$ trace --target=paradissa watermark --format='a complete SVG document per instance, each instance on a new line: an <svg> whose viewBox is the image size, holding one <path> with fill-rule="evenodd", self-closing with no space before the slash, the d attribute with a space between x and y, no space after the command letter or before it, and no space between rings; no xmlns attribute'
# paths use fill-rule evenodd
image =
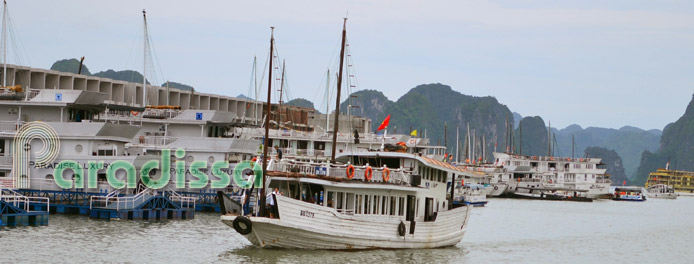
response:
<svg viewBox="0 0 694 264"><path fill-rule="evenodd" d="M197 179L189 182L186 187L186 160L175 160L172 165L171 149L161 149L161 160L148 160L140 167L140 179L147 188L154 189L160 189L166 186L172 178L172 170L175 177L175 188L206 188L209 182L211 188L224 188L229 185L232 177L227 173L230 165L228 161L217 161L211 164L211 172L218 180L211 180L208 174L203 171L208 171L208 161L194 161L190 163L187 172ZM133 188L137 187L136 168L130 161L118 160L106 166L103 161L87 161L87 188L97 188L97 173L105 168L107 182L114 188L119 189L124 187ZM85 170L77 161L65 160L58 163L54 170L54 180L58 186L65 189L76 188L84 188ZM252 184L258 188L262 186L262 168L258 163L250 161L243 161L235 166L232 171L234 183L241 188L250 188ZM74 180L64 179L63 174L65 170L72 170L74 174ZM185 156L185 149L176 149L175 158L179 159ZM125 180L118 179L115 174L120 170L125 171ZM160 171L159 179L152 179L150 172ZM249 174L255 175L253 184L245 178Z"/></svg>

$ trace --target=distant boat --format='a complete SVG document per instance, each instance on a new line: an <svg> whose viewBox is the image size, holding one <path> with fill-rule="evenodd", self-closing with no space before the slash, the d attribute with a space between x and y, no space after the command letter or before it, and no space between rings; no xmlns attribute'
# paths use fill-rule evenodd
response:
<svg viewBox="0 0 694 264"><path fill-rule="evenodd" d="M555 187L517 187L515 191L511 193L507 193L504 197L523 199L545 200L562 201L587 202L592 202L594 199L586 197L588 191L575 189Z"/></svg>
<svg viewBox="0 0 694 264"><path fill-rule="evenodd" d="M624 187L616 187L614 192L614 196L613 200L620 201L646 201L646 197L644 194L642 187L632 186L626 186Z"/></svg>
<svg viewBox="0 0 694 264"><path fill-rule="evenodd" d="M671 186L670 186L663 184L657 184L647 188L647 196L650 198L671 199L676 199L678 195L675 193L675 189Z"/></svg>

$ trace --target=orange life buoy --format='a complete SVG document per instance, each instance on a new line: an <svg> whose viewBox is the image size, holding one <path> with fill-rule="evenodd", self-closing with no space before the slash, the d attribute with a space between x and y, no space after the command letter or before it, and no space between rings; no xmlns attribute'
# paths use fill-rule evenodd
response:
<svg viewBox="0 0 694 264"><path fill-rule="evenodd" d="M347 176L348 179L352 179L354 176L355 170L354 166L350 164L350 166L349 164L346 170Z"/></svg>
<svg viewBox="0 0 694 264"><path fill-rule="evenodd" d="M372 168L370 166L366 168L364 175L366 181L371 181L373 172Z"/></svg>
<svg viewBox="0 0 694 264"><path fill-rule="evenodd" d="M384 182L388 182L389 180L390 175L390 171L386 166L383 170L383 180Z"/></svg>
<svg viewBox="0 0 694 264"><path fill-rule="evenodd" d="M137 116L139 113L140 112L132 111L133 110L130 111L133 116Z"/></svg>

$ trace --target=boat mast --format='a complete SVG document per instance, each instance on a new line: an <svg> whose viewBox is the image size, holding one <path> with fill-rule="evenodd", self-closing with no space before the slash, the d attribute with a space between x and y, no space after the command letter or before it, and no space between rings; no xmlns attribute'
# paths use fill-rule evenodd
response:
<svg viewBox="0 0 694 264"><path fill-rule="evenodd" d="M459 140L459 127L460 126L456 127L456 152L455 156L456 162L457 164L459 161L459 145L460 147Z"/></svg>
<svg viewBox="0 0 694 264"><path fill-rule="evenodd" d="M270 53L269 66L268 88L266 117L264 123L265 129L265 133L263 147L262 174L262 182L260 202L260 215L265 217L265 203L266 197L265 195L266 191L265 184L266 186L267 170L268 155L269 141L269 125L271 110L272 74L272 67L274 48L274 27L271 27Z"/></svg>
<svg viewBox="0 0 694 264"><path fill-rule="evenodd" d="M285 61L283 60L282 70L282 74L281 79L279 93L280 93L279 97L278 112L279 116L278 117L278 129L281 129L282 121L282 106L283 100L282 102L283 92L283 88L285 81Z"/></svg>
<svg viewBox="0 0 694 264"><path fill-rule="evenodd" d="M336 109L335 114L335 119L334 124L332 145L331 156L331 160L330 158L331 163L335 163L336 142L337 138L337 134L339 130L339 118L340 96L344 59L345 48L346 36L346 24L347 18L344 18L341 46L340 57L340 62L337 83Z"/></svg>
<svg viewBox="0 0 694 264"><path fill-rule="evenodd" d="M573 134L572 135L572 154L571 158L574 159L575 157L574 158L575 151L574 153L575 149L575 138Z"/></svg>
<svg viewBox="0 0 694 264"><path fill-rule="evenodd" d="M7 87L6 83L7 79L7 28L6 30L7 24L7 3L8 2L4 1L3 9L2 26L2 31L3 59L3 81L2 85L3 87Z"/></svg>
<svg viewBox="0 0 694 264"><path fill-rule="evenodd" d="M143 13L144 29L143 45L144 45L143 67L143 105L141 106L146 107L147 105L147 99L146 74L146 65L147 61L148 45L147 46L148 40L147 24L146 17L146 11L144 8L142 12Z"/></svg>
<svg viewBox="0 0 694 264"><path fill-rule="evenodd" d="M254 78L254 90L255 96L254 111L255 123L257 127L259 121L258 118L258 92L257 73L257 58L254 54L253 68Z"/></svg>
<svg viewBox="0 0 694 264"><path fill-rule="evenodd" d="M551 121L548 121L548 135L547 139L548 143L547 148L548 146L547 152L547 156L551 156Z"/></svg>
<svg viewBox="0 0 694 264"><path fill-rule="evenodd" d="M329 115L330 117L329 108L329 96L330 76L330 71L328 68L326 78L326 101L325 99L326 105L326 125L325 130L326 134L328 133L329 129Z"/></svg>
<svg viewBox="0 0 694 264"><path fill-rule="evenodd" d="M522 121L523 120L519 121L519 142L520 140L519 149L519 154L522 155L523 155L522 148L522 138L523 140L522 133Z"/></svg>

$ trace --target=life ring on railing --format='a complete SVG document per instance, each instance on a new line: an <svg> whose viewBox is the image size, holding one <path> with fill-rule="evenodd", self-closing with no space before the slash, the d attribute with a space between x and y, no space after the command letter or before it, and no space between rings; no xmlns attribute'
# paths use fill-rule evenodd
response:
<svg viewBox="0 0 694 264"><path fill-rule="evenodd" d="M243 235L247 235L251 233L252 227L252 222L247 218L243 216L238 216L233 220L232 224L233 228L240 234Z"/></svg>
<svg viewBox="0 0 694 264"><path fill-rule="evenodd" d="M134 116L136 116L140 113L132 110L129 112Z"/></svg>
<svg viewBox="0 0 694 264"><path fill-rule="evenodd" d="M390 177L390 171L386 166L383 170L383 171L382 175L383 179L384 182L388 182Z"/></svg>
<svg viewBox="0 0 694 264"><path fill-rule="evenodd" d="M365 169L364 176L365 180L367 181L371 181L373 172L372 168L369 166Z"/></svg>
<svg viewBox="0 0 694 264"><path fill-rule="evenodd" d="M353 178L355 173L355 169L353 165L350 164L346 169L347 177L348 179L352 179Z"/></svg>

